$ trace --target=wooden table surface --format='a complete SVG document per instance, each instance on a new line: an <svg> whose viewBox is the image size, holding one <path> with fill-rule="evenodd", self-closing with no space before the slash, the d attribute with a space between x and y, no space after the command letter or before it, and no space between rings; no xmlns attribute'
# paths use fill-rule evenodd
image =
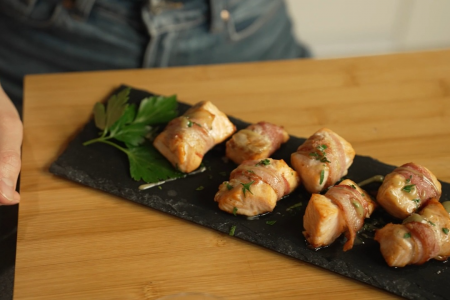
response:
<svg viewBox="0 0 450 300"><path fill-rule="evenodd" d="M164 95L176 93L181 101L195 103L201 100L210 100L226 113L250 122L263 120L283 125L291 135L306 137L325 125L347 138L358 154L373 156L386 163L398 165L411 161L425 165L441 180L450 182L450 51L431 52L330 60L302 60L147 70L135 70L28 76L25 81L23 166L21 179L22 201L20 205L16 275L14 299L153 299L180 292L205 292L228 299L395 299L394 295L311 265L157 211L109 195L54 176L48 172L49 166L65 148L68 142L91 116L92 104L103 99L122 83Z"/></svg>

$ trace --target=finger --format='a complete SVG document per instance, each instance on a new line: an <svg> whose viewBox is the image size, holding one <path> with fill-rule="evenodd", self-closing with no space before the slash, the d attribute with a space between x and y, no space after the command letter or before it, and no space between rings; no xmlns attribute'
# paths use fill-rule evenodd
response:
<svg viewBox="0 0 450 300"><path fill-rule="evenodd" d="M16 109L1 87L0 85L0 205L9 205L18 203L20 200L20 196L16 190L17 181L21 166L21 147L23 135L23 127Z"/></svg>

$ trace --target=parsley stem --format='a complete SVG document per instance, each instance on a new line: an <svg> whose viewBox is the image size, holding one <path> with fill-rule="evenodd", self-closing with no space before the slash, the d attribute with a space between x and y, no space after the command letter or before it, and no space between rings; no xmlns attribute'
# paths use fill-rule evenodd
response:
<svg viewBox="0 0 450 300"><path fill-rule="evenodd" d="M102 137L98 137L100 138L93 139L88 141L82 144L85 146L98 142L104 143L112 146L120 150L128 155L129 153L130 152L126 149L114 143L109 141Z"/></svg>
<svg viewBox="0 0 450 300"><path fill-rule="evenodd" d="M380 175L376 175L363 181L359 183L358 182L358 186L360 186L360 187L371 183L374 182L383 182L384 180L384 176Z"/></svg>

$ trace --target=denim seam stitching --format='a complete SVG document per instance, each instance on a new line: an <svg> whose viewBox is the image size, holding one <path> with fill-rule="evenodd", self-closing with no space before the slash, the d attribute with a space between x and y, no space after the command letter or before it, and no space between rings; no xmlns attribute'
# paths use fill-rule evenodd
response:
<svg viewBox="0 0 450 300"><path fill-rule="evenodd" d="M259 18L252 24L247 28L239 32L236 32L235 25L235 23L231 15L227 26L229 30L230 39L237 42L250 36L259 30L266 22L268 20L273 17L282 4L282 2L278 1L274 7L268 12L263 16Z"/></svg>

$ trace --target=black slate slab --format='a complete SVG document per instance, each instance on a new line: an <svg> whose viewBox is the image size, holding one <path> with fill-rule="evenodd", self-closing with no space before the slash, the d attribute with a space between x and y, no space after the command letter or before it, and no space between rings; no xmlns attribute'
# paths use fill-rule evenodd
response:
<svg viewBox="0 0 450 300"><path fill-rule="evenodd" d="M373 232L363 231L358 234L357 243L351 251L343 252L343 237L328 247L316 251L308 248L302 234L302 218L310 196L303 188L299 188L286 198L280 201L273 212L256 220L250 220L240 216L236 217L219 210L213 199L220 183L228 178L229 173L237 166L224 160L225 146L221 144L212 149L204 158L204 163L209 169L203 173L163 184L162 189L155 188L145 191L139 191L137 187L143 183L130 179L127 157L114 148L103 144L95 144L85 147L82 143L97 136L98 132L92 119L85 127L70 143L64 152L51 166L50 171L59 176L118 196L228 234L232 226L236 226L234 235L239 238L354 279L358 280L410 299L447 299L450 294L450 268L445 262L431 261L421 266L408 266L404 268L391 268L386 265L379 250L378 243L372 240ZM396 168L371 158L357 155L346 177L358 182L377 174L385 175ZM272 157L290 162L290 155L305 139L292 136L290 140ZM137 102L151 94L145 91L132 89L130 93L130 102ZM443 182L443 195L441 199L450 199L450 184ZM391 221L383 212L375 212L371 219L376 220ZM245 121L230 117L231 121L237 126L238 130L249 125ZM365 188L370 193L375 194L379 184L371 184ZM181 114L190 106L180 103L179 110ZM300 207L288 209L297 203L303 203ZM276 221L275 225L268 225L265 221ZM197 190L202 185L203 190Z"/></svg>

